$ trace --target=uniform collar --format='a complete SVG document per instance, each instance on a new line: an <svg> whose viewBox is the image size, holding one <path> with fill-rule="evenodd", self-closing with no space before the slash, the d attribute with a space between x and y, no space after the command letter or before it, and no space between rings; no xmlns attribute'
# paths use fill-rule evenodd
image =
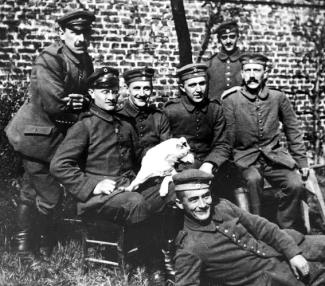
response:
<svg viewBox="0 0 325 286"><path fill-rule="evenodd" d="M218 209L212 206L211 209L211 215L210 219L206 222L202 223L190 217L185 215L184 218L184 226L194 231L215 232L217 228L217 224L218 224L223 221L222 216L222 215L218 210Z"/></svg>
<svg viewBox="0 0 325 286"><path fill-rule="evenodd" d="M240 52L239 48L237 47L231 55L230 53L230 55L226 53L226 52L222 47L219 53L217 54L218 58L222 61L226 61L226 60L230 59L231 62L234 62L238 60L241 53Z"/></svg>
<svg viewBox="0 0 325 286"><path fill-rule="evenodd" d="M198 104L194 104L188 97L187 95L183 94L181 97L181 101L187 111L191 113L195 110L200 110L205 113L207 111L209 102L208 98L205 98L202 102Z"/></svg>
<svg viewBox="0 0 325 286"><path fill-rule="evenodd" d="M98 107L97 105L93 104L90 107L90 112L100 118L108 122L112 122L117 118L114 116L115 112L110 113Z"/></svg>
<svg viewBox="0 0 325 286"><path fill-rule="evenodd" d="M244 85L239 92L247 98L251 100L253 100L257 97L263 100L267 98L269 94L269 88L266 86L265 86L262 88L257 96L255 94L251 94L246 88Z"/></svg>
<svg viewBox="0 0 325 286"><path fill-rule="evenodd" d="M148 106L142 107L144 108L139 108L132 103L129 99L127 99L124 104L123 109L124 112L129 116L134 118L138 116L140 114L149 114L149 110Z"/></svg>

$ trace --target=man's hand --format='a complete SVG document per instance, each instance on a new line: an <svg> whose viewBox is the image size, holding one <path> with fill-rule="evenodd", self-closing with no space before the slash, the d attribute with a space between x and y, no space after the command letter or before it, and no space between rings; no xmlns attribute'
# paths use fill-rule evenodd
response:
<svg viewBox="0 0 325 286"><path fill-rule="evenodd" d="M300 274L303 276L305 276L309 274L309 265L306 259L301 255L297 255L292 258L291 258L289 262L292 269L294 273L298 280L300 278L299 275Z"/></svg>
<svg viewBox="0 0 325 286"><path fill-rule="evenodd" d="M299 170L302 176L302 180L305 181L308 179L309 173L310 172L309 168L305 167L306 168L302 168Z"/></svg>
<svg viewBox="0 0 325 286"><path fill-rule="evenodd" d="M67 102L67 106L73 110L81 110L86 101L84 95L80 94L70 94L66 97L62 99Z"/></svg>
<svg viewBox="0 0 325 286"><path fill-rule="evenodd" d="M204 162L199 169L202 171L207 172L205 173L213 174L213 166L214 166L213 164L208 162Z"/></svg>
<svg viewBox="0 0 325 286"><path fill-rule="evenodd" d="M94 196L95 195L104 194L108 195L112 193L115 189L116 185L116 182L112 180L108 179L104 179L98 183L93 191Z"/></svg>

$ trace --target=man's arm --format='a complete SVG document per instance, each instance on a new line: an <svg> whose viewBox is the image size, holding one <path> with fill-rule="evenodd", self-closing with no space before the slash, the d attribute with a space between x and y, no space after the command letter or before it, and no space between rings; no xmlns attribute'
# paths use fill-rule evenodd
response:
<svg viewBox="0 0 325 286"><path fill-rule="evenodd" d="M235 217L238 217L243 226L256 238L264 242L268 245L272 247L280 253L284 254L287 259L289 260L302 252L291 236L288 235L285 231L280 229L276 224L272 223L266 219L256 215L251 214L241 209L228 201L229 206L231 207Z"/></svg>
<svg viewBox="0 0 325 286"><path fill-rule="evenodd" d="M80 167L80 163L84 158L85 152L87 151L89 139L89 133L83 121L79 121L69 129L65 138L58 148L52 160L51 159L50 171L76 198L82 201L86 201L90 195L94 190L98 183L104 179L103 176L89 176L82 171Z"/></svg>
<svg viewBox="0 0 325 286"><path fill-rule="evenodd" d="M160 140L160 142L162 142L166 140L172 138L171 133L169 121L165 112L162 111L159 124Z"/></svg>
<svg viewBox="0 0 325 286"><path fill-rule="evenodd" d="M205 158L204 163L208 162L218 167L228 159L230 155L230 147L227 143L226 136L226 120L223 114L222 107L218 103L213 105L216 109L214 113L213 135L213 140L211 146L211 150L207 157Z"/></svg>
<svg viewBox="0 0 325 286"><path fill-rule="evenodd" d="M178 249L175 256L176 283L176 285L174 286L196 286L200 285L200 278L202 263L199 257L186 251L183 249Z"/></svg>
<svg viewBox="0 0 325 286"><path fill-rule="evenodd" d="M34 91L40 96L44 110L49 114L53 116L61 115L65 113L81 110L85 100L84 95L76 93L68 94L65 88L65 78L67 71L65 71L67 63L58 55L54 55L45 51L38 57L34 66L35 71L32 74L31 80L33 83L33 88L38 89Z"/></svg>
<svg viewBox="0 0 325 286"><path fill-rule="evenodd" d="M299 120L298 120L289 100L285 94L281 92L280 98L281 96L280 103L280 112L279 117L283 124L284 131L287 138L289 151L295 160L299 168L307 168L308 166L306 155L306 151L303 138L303 133L300 128L300 124Z"/></svg>

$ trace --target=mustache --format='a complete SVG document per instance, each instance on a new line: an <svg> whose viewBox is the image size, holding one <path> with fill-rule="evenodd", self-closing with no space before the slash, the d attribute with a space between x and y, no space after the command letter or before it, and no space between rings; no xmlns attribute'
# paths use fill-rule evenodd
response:
<svg viewBox="0 0 325 286"><path fill-rule="evenodd" d="M115 103L116 105L118 101L114 99L110 100L105 100L106 103L110 103L115 105Z"/></svg>
<svg viewBox="0 0 325 286"><path fill-rule="evenodd" d="M258 83L258 81L254 78L250 78L247 82L247 84L254 83Z"/></svg>

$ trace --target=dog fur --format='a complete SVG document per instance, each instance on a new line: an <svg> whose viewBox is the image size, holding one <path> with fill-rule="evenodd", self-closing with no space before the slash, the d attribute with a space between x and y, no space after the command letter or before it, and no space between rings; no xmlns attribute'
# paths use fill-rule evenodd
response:
<svg viewBox="0 0 325 286"><path fill-rule="evenodd" d="M160 177L164 177L160 190L160 195L163 196L167 195L169 182L173 180L171 178L176 172L174 165L179 162L183 162L194 163L194 156L190 151L190 147L184 137L180 138L172 138L162 142L148 150L143 158L141 163L141 167L136 177L129 186L124 189L127 191L133 191L138 189L139 185L145 182L150 178L158 176Z"/></svg>

